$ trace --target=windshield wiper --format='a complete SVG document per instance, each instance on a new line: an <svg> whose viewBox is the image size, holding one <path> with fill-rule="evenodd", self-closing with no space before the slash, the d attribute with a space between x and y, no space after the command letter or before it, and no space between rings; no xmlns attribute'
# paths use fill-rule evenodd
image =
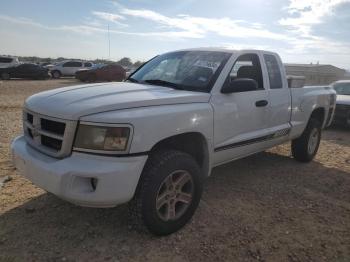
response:
<svg viewBox="0 0 350 262"><path fill-rule="evenodd" d="M133 78L127 78L127 82L128 81L135 83L139 83L139 81Z"/></svg>
<svg viewBox="0 0 350 262"><path fill-rule="evenodd" d="M144 82L155 85L165 86L173 88L179 90L184 90L184 89L181 85L174 83L159 79L148 79L150 80L145 80Z"/></svg>

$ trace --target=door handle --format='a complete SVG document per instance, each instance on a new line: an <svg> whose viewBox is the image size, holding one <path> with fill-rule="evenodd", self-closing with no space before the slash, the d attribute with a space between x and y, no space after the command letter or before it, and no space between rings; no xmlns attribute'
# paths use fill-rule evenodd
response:
<svg viewBox="0 0 350 262"><path fill-rule="evenodd" d="M268 101L266 100L258 100L260 101L256 101L255 105L257 106L255 107L264 107L268 105Z"/></svg>

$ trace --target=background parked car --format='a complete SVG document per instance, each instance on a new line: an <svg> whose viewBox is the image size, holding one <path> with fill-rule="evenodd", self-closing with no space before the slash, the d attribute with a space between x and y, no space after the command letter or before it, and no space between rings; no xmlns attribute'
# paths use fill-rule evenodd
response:
<svg viewBox="0 0 350 262"><path fill-rule="evenodd" d="M49 70L38 65L34 64L32 64L24 63L17 66L4 68L0 68L0 73L1 79L6 80L13 78L38 79L47 79L50 77L49 72Z"/></svg>
<svg viewBox="0 0 350 262"><path fill-rule="evenodd" d="M51 74L53 78L59 78L62 76L74 76L77 71L81 69L88 69L92 68L93 64L92 62L72 61L63 61L65 62L61 62L50 68Z"/></svg>
<svg viewBox="0 0 350 262"><path fill-rule="evenodd" d="M38 65L39 65L50 70L51 68L55 66L54 64L47 62L41 62L43 63L38 63Z"/></svg>
<svg viewBox="0 0 350 262"><path fill-rule="evenodd" d="M100 67L94 68L90 70L80 70L76 72L76 78L84 82L106 81L122 81L127 78L126 77L126 73L125 69L121 66L116 64L110 64L112 65L107 65Z"/></svg>
<svg viewBox="0 0 350 262"><path fill-rule="evenodd" d="M19 64L19 62L18 58L14 57L4 56L0 56L0 68L2 68L11 67Z"/></svg>
<svg viewBox="0 0 350 262"><path fill-rule="evenodd" d="M334 89L337 93L336 109L334 119L334 123L344 125L344 124L350 127L350 80L341 80L333 83L332 85Z"/></svg>

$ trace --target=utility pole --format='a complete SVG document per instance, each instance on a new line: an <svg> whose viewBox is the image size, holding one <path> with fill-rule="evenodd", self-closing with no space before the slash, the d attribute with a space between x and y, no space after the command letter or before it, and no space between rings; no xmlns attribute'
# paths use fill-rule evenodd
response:
<svg viewBox="0 0 350 262"><path fill-rule="evenodd" d="M108 26L108 58L110 61L110 36L109 23Z"/></svg>

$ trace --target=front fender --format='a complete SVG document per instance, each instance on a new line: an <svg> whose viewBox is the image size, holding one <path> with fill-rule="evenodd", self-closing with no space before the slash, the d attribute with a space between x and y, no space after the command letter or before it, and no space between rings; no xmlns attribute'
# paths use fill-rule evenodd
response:
<svg viewBox="0 0 350 262"><path fill-rule="evenodd" d="M95 114L83 117L79 120L84 121L106 123L130 124L133 126L134 130L132 141L129 153L140 153L150 151L155 144L166 138L177 135L190 132L196 132L200 133L206 138L209 149L207 150L211 153L213 133L213 112L211 106L207 103L193 103L189 104L184 104L168 105L144 107L127 109L113 111Z"/></svg>

